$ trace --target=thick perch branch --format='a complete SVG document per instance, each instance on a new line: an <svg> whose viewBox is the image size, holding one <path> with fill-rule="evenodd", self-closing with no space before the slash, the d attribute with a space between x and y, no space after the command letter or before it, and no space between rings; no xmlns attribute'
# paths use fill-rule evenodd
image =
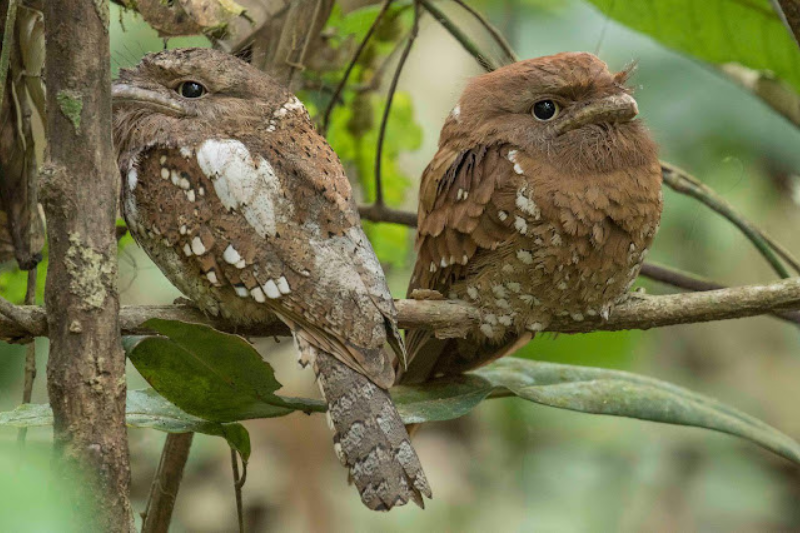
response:
<svg viewBox="0 0 800 533"><path fill-rule="evenodd" d="M742 318L784 311L800 310L800 278L793 278L766 285L752 285L701 292L654 296L632 295L628 301L617 306L607 321L597 317L589 317L579 322L567 317L560 317L554 320L548 328L549 332L578 333L635 329L648 329L683 324ZM425 328L435 330L439 336L459 337L479 321L479 309L463 302L443 300L396 300L400 327L406 329ZM289 336L289 329L276 319L271 323L248 328L237 327L221 319L209 318L197 309L182 305L167 306L128 306L121 308L120 325L123 335L138 335L150 333L140 325L150 318L158 318L208 324L220 330L248 336ZM0 338L17 341L32 336L48 336L46 311L39 306L18 306L17 311L30 331L6 316L0 316Z"/></svg>

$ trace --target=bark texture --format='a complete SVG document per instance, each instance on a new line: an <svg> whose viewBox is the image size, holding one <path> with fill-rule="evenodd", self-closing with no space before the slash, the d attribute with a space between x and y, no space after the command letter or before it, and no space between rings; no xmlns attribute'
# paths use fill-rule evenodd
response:
<svg viewBox="0 0 800 533"><path fill-rule="evenodd" d="M45 2L48 154L41 185L47 220L50 260L45 293L47 324L51 342L47 372L48 390L54 414L55 473L77 488L65 496L72 502L74 527L80 531L117 532L131 531L133 524L129 496L130 473L125 418L125 361L119 334L115 224L119 180L114 161L111 128L110 61L107 0L75 0L68 2ZM83 476L81 484L73 483L78 471Z"/></svg>

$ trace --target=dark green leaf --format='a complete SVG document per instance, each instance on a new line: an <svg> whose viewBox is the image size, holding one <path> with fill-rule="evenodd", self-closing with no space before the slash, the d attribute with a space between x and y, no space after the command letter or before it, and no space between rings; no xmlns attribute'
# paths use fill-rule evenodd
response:
<svg viewBox="0 0 800 533"><path fill-rule="evenodd" d="M753 69L772 72L792 85L800 93L800 52L795 42L772 7L770 0L706 0L701 2L693 0L588 0L606 15L636 30L649 35L664 45L713 63L737 62Z"/></svg>
<svg viewBox="0 0 800 533"><path fill-rule="evenodd" d="M318 401L289 398L274 394L280 387L273 370L247 341L238 336L219 332L208 326L156 319L151 319L143 325L165 336L126 338L123 343L129 357L139 372L156 391L186 412L205 419L220 422L257 418L266 418L286 415L294 410L315 411L324 410L324 404Z"/></svg>

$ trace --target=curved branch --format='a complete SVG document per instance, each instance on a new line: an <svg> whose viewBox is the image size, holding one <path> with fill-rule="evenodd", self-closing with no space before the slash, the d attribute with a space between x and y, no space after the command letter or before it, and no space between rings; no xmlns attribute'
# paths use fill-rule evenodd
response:
<svg viewBox="0 0 800 533"><path fill-rule="evenodd" d="M386 102L380 126L377 143L374 174L375 174L375 204L378 206L383 206L384 202L381 169L382 171L382 155L385 136L393 100L402 71L418 33L420 16L419 5L416 0L414 2L414 15L413 24L408 36L408 40L400 58L389 88Z"/></svg>
<svg viewBox="0 0 800 533"><path fill-rule="evenodd" d="M469 54L473 56L480 65L488 72L495 71L497 67L463 31L432 2L428 0L418 0L422 5L462 46Z"/></svg>
<svg viewBox="0 0 800 533"><path fill-rule="evenodd" d="M765 235L765 233L746 219L731 205L723 198L696 178L675 166L662 162L661 165L664 182L676 192L693 197L724 217L736 226L751 242L782 278L787 278L791 276L775 253L780 248L779 252L794 269L800 273L800 263L795 259L782 247L773 245L774 241Z"/></svg>
<svg viewBox="0 0 800 533"><path fill-rule="evenodd" d="M369 42L373 34L374 34L393 0L384 0L379 12L352 57L339 83L336 88L324 113L320 129L322 136L326 135L329 124L331 114L339 99L359 58Z"/></svg>
<svg viewBox="0 0 800 533"><path fill-rule="evenodd" d="M599 317L587 317L580 322L567 317L556 317L546 331L566 333L583 333L595 331L614 331L632 329L647 329L676 325L742 318L784 311L800 311L800 278L792 278L766 285L752 285L701 292L653 296L632 294L628 300L615 307L607 321ZM460 337L471 327L479 323L480 313L478 309L464 302L445 300L406 300L396 300L399 326L404 329L424 328L436 331L440 337ZM166 306L124 306L120 314L120 324L123 335L139 335L152 333L140 325L150 318L158 318L208 324L219 330L247 336L289 336L289 329L276 318L271 322L254 327L237 327L222 319L210 318L197 309L182 305ZM0 340L15 341L31 336L48 336L46 311L40 306L20 306L16 308L30 326L30 334L8 317L0 317Z"/></svg>
<svg viewBox="0 0 800 533"><path fill-rule="evenodd" d="M463 0L453 0L461 7L468 12L490 33L495 41L505 54L508 63L513 63L519 60L517 56L508 42L502 34L498 31L496 27L489 22L481 13L472 7Z"/></svg>

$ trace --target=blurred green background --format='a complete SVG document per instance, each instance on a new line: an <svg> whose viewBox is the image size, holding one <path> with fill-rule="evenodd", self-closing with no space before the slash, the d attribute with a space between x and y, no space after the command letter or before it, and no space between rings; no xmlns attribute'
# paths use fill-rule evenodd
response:
<svg viewBox="0 0 800 533"><path fill-rule="evenodd" d="M409 506L383 515L365 510L334 456L323 417L295 414L284 418L247 422L254 446L243 500L250 531L800 531L800 469L745 442L707 431L558 411L511 399L487 401L465 419L424 427L415 442L435 493L425 512ZM800 253L797 229L800 225L800 133L780 116L704 64L671 51L612 21L583 1L508 0L471 3L489 16L523 59L570 50L595 52L616 70L638 60L634 83L641 113L661 147L662 158L683 167L708 184L795 253ZM631 332L538 338L518 355L567 363L624 369L667 380L716 397L800 439L800 331L795 327L764 317L737 321ZM468 78L481 72L475 61L427 15L402 77L389 131L387 195L393 205L414 210L418 177L435 151L439 128ZM774 274L738 231L700 204L666 190L664 220L649 258L729 285L772 281ZM176 507L172 532L225 532L237 529L228 448L222 439L197 435ZM123 304L170 303L178 294L138 248L131 244L120 252L120 288ZM404 294L413 261L413 232L400 226L368 226L396 298ZM112 5L112 48L115 69L136 63L145 52L159 50L165 45L136 15L119 13ZM334 117L330 138L354 179L370 184L365 172L374 155L374 128L358 140L348 134L352 111L342 108ZM165 435L151 430L130 430L134 508L142 511ZM291 394L316 396L311 374L297 369L291 343L262 340L257 344ZM21 396L24 347L0 345L0 411L14 408ZM451 4L445 10L485 47L491 44L478 25ZM47 457L50 431L30 430L27 455ZM0 503L25 490L4 474L0 479ZM18 275L1 273L0 287L7 298L19 295ZM43 355L33 401L46 402ZM170 39L168 47L207 45L205 38ZM0 511L3 524L26 506L21 503ZM0 446L11 449L16 432L1 430ZM146 385L131 366L128 385L132 390ZM307 90L301 95L312 110L322 94ZM651 294L670 290L653 282L639 281ZM46 525L47 513L41 513L45 523L25 531L60 531ZM369 17L347 21L365 32ZM39 354L46 353L46 340L39 340ZM380 105L368 111L379 117Z"/></svg>

